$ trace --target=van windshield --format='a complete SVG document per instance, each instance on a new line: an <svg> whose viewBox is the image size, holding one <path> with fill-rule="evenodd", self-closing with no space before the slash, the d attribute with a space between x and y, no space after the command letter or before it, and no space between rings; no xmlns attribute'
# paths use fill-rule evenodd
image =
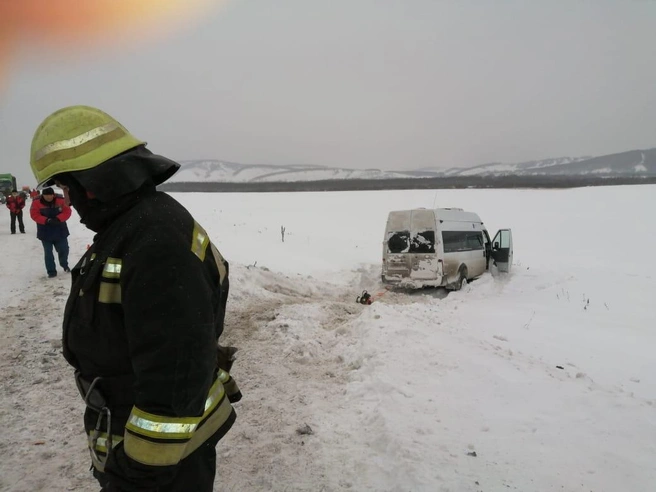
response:
<svg viewBox="0 0 656 492"><path fill-rule="evenodd" d="M435 232L431 230L426 231L414 232L412 234L408 231L401 231L390 233L387 240L388 250L389 253L435 253Z"/></svg>

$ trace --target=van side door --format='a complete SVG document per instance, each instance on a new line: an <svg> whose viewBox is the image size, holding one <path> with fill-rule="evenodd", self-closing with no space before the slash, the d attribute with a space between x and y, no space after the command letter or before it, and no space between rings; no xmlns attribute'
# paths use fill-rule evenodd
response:
<svg viewBox="0 0 656 492"><path fill-rule="evenodd" d="M513 253L512 234L511 229L501 229L496 234L492 242L492 252L491 254L497 267L500 272L510 272L513 259Z"/></svg>
<svg viewBox="0 0 656 492"><path fill-rule="evenodd" d="M486 262L485 239L482 231L473 230L473 231L467 233L467 249L470 250L468 264L470 277L475 278L483 274L487 268Z"/></svg>

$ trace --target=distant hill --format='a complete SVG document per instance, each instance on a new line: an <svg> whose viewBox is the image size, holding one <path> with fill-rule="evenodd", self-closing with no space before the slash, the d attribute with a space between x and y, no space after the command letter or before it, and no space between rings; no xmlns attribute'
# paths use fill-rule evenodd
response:
<svg viewBox="0 0 656 492"><path fill-rule="evenodd" d="M401 172L384 171L377 169L353 169L337 168L309 165L290 165L282 166L241 164L230 162L214 160L181 161L182 168L168 181L173 182L232 182L237 183L314 181L340 179L378 179L435 176L435 173L423 173L415 171Z"/></svg>
<svg viewBox="0 0 656 492"><path fill-rule="evenodd" d="M181 161L182 167L168 182L175 183L202 183L207 182L242 183L293 182L335 180L363 180L486 176L558 176L614 178L656 177L656 148L644 150L636 150L595 157L564 157L510 164L504 163L490 163L467 168L424 168L406 171L387 171L376 169L352 169L310 165L290 165L282 166L245 164L216 160L201 160Z"/></svg>

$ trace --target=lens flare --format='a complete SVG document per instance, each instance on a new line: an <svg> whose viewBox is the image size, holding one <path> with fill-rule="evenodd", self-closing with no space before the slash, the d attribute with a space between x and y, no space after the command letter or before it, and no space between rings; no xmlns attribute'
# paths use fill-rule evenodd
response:
<svg viewBox="0 0 656 492"><path fill-rule="evenodd" d="M118 44L126 39L137 40L161 34L173 29L183 27L194 18L223 2L216 0L105 0L82 1L77 0L0 0L0 88L12 54L19 45L30 44L48 48L84 51L102 46L110 46Z"/></svg>

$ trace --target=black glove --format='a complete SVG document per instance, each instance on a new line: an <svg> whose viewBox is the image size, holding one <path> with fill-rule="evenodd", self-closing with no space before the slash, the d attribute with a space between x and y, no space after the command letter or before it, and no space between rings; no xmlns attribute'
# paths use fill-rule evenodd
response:
<svg viewBox="0 0 656 492"><path fill-rule="evenodd" d="M53 225L61 223L60 219L56 217L52 217L54 218L49 218L46 220L46 224L51 225Z"/></svg>
<svg viewBox="0 0 656 492"><path fill-rule="evenodd" d="M233 364L236 359L235 355L238 350L236 347L222 346L217 344L218 367L226 371L226 372L230 372L231 368Z"/></svg>

